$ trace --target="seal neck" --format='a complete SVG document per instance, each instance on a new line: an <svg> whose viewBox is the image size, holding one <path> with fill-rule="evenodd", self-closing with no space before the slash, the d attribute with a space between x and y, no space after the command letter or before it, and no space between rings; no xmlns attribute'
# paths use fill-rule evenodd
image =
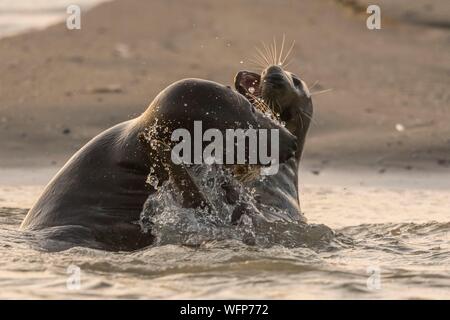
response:
<svg viewBox="0 0 450 320"><path fill-rule="evenodd" d="M286 128L297 138L298 148L296 155L296 159L299 163L302 154L305 142L306 135L309 128L310 123L310 119L301 112L299 104L295 103L286 107L282 113L280 118L286 124Z"/></svg>

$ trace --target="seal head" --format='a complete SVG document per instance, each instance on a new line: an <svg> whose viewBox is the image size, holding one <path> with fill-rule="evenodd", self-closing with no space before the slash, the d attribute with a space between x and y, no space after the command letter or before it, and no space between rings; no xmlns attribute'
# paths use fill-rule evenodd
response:
<svg viewBox="0 0 450 320"><path fill-rule="evenodd" d="M261 205L275 208L276 219L288 217L292 220L307 221L301 213L298 188L298 169L306 138L313 112L313 106L309 90L305 82L299 77L291 72L285 70L279 65L272 65L263 70L261 74L249 71L240 71L235 78L235 86L237 90L256 106L262 106L269 110L276 119L282 122L285 126L297 139L298 147L294 158L281 165L278 174L268 177L264 183L255 181L249 183L256 190L256 194Z"/></svg>

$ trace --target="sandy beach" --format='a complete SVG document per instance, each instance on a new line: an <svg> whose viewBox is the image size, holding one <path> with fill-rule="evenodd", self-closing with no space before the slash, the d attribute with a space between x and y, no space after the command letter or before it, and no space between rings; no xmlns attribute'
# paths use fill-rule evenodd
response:
<svg viewBox="0 0 450 320"><path fill-rule="evenodd" d="M311 85L319 80L313 91L329 89L333 91L314 97L315 109L314 121L305 152L305 163L316 170L332 167L362 165L380 172L391 169L448 171L450 164L450 116L448 87L450 82L449 30L443 27L435 27L404 18L399 8L386 6L381 30L369 31L365 24L366 16L343 1L282 1L272 8L270 2L238 1L212 4L206 1L139 1L132 0L105 3L83 14L81 30L67 30L63 22L42 31L28 33L0 40L0 134L0 166L61 166L70 155L91 138L111 125L136 116L143 111L159 91L172 82L187 77L198 77L231 84L236 71L255 68L249 61L255 54L255 46L286 34L287 39L297 41L290 67ZM442 16L445 12L444 2L431 2L422 19L430 15L430 10Z"/></svg>
<svg viewBox="0 0 450 320"><path fill-rule="evenodd" d="M263 250L250 254L238 245L235 254L233 245L207 249L224 258L211 266L207 251L191 252L185 247L167 246L158 251L156 247L133 255L102 253L76 248L57 255L35 255L20 245L16 261L23 259L23 265L0 270L0 283L5 290L0 297L129 298L233 298L237 297L278 298L449 298L449 277L448 221L450 204L450 7L447 0L399 1L378 0L382 13L382 30L368 30L366 24L368 0L274 1L140 0L118 0L103 3L82 14L82 30L68 30L64 21L39 31L32 31L0 39L0 196L1 244L16 239L18 224L50 179L79 148L96 135L115 124L139 116L162 89L179 79L196 77L231 85L238 70L258 70L251 62L261 41L268 43L285 35L287 40L296 42L288 69L313 86L314 118L307 140L300 171L302 207L310 223L323 223L355 238L356 250L346 247L337 255L284 249ZM86 271L86 291L70 292L63 288L66 265L77 259ZM386 275L385 291L371 291L366 288L366 266L381 265ZM0 260L6 265L10 259L7 249L1 249ZM281 271L269 265L274 257L280 258ZM135 280L143 275L147 279L137 287ZM185 257L182 267L178 268L178 255ZM273 285L263 283L266 276L273 280ZM192 292L180 288L192 284ZM278 274L286 271L286 281ZM167 262L166 254L174 259Z"/></svg>

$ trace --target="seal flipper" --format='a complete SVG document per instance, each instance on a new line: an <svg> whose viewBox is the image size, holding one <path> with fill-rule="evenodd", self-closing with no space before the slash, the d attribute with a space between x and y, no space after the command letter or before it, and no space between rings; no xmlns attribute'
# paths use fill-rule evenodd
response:
<svg viewBox="0 0 450 320"><path fill-rule="evenodd" d="M175 186L183 186L183 190L180 190L183 200L183 207L190 208L199 208L206 209L210 212L214 210L212 205L203 194L198 186L184 165L172 165L169 170L171 172L171 176L175 181Z"/></svg>
<svg viewBox="0 0 450 320"><path fill-rule="evenodd" d="M206 208L210 213L214 207L209 203L192 177L184 164L176 164L171 161L171 148L161 140L155 139L152 142L151 147L155 153L155 157L159 154L159 163L169 175L171 179L173 179L175 185L182 197L182 206L186 208Z"/></svg>

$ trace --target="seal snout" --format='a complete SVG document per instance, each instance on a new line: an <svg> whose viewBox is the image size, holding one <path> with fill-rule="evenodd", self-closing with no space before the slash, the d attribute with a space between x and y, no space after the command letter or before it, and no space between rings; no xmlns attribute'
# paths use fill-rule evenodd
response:
<svg viewBox="0 0 450 320"><path fill-rule="evenodd" d="M280 83L284 81L284 78L282 74L274 73L276 74L271 74L264 79L272 83Z"/></svg>
<svg viewBox="0 0 450 320"><path fill-rule="evenodd" d="M282 88L288 84L289 82L285 74L283 69L279 66L275 65L272 65L265 70L263 71L262 78L262 82L263 86L267 86L275 89Z"/></svg>

